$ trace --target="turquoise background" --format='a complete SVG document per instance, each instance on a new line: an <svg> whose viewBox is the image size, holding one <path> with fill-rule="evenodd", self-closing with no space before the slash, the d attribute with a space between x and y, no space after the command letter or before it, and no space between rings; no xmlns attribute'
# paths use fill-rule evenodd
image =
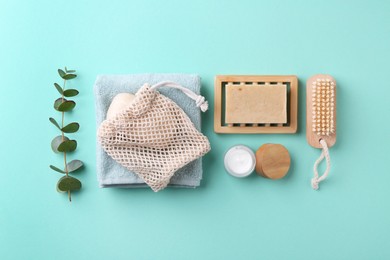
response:
<svg viewBox="0 0 390 260"><path fill-rule="evenodd" d="M0 156L1 160L0 213L0 259L300 259L390 259L389 154L389 119L390 1L301 1L156 1L10 1L0 1L0 112ZM203 93L211 103L211 109L203 115L203 132L210 138L212 150L204 159L204 179L200 188L193 190L171 188L155 194L150 190L98 189L95 170L95 132L93 86L97 74L145 73L144 72L198 73L202 77ZM293 74L299 76L299 132L294 135L218 135L213 132L213 81L216 74ZM79 142L79 149L70 157L84 160L87 168L77 176L82 180L83 188L69 204L66 195L57 193L55 187L59 175L48 168L49 164L61 165L61 156L51 153L50 142L57 132L47 119L51 116L60 117L52 107L57 94L52 84L58 80L57 67L76 68L80 76L70 84L80 90L76 110L66 119L79 121L82 129L74 136ZM310 188L313 164L321 152L307 145L305 137L305 80L315 73L330 73L338 82L338 143L331 149L332 167L330 175L317 192ZM292 166L288 176L276 182L253 175L245 179L237 179L226 174L223 167L223 154L230 146L240 143L255 149L268 142L284 144L289 150L292 158Z"/></svg>

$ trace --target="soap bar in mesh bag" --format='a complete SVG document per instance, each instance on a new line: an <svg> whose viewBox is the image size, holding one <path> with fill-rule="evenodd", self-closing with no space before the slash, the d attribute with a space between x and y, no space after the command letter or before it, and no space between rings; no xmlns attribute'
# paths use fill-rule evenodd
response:
<svg viewBox="0 0 390 260"><path fill-rule="evenodd" d="M166 187L170 179L177 170L194 160L206 154L210 149L210 144L207 138L197 130L191 121L185 113L176 103L145 84L136 94L135 100L125 109L114 117L103 121L98 130L98 140L109 156L122 165L142 178L154 191L158 191Z"/></svg>

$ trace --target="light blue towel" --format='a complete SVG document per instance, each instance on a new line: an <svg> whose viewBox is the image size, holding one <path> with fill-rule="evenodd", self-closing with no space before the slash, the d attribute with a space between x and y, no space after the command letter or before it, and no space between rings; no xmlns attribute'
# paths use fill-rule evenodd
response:
<svg viewBox="0 0 390 260"><path fill-rule="evenodd" d="M119 93L135 93L144 83L148 83L152 85L162 81L172 81L178 83L199 95L200 93L200 78L198 75L178 74L137 74L135 75L99 75L96 80L94 88L96 111L96 120L97 128L105 120L107 111L113 98ZM130 188L141 187L149 187L136 175L109 157L97 141L97 177L100 187L126 187ZM182 187L198 187L202 178L202 159L199 158L177 171L171 179L169 186ZM189 117L197 129L201 132L201 121L200 110L191 99L179 90L171 88L160 88L159 92L171 99L179 105Z"/></svg>

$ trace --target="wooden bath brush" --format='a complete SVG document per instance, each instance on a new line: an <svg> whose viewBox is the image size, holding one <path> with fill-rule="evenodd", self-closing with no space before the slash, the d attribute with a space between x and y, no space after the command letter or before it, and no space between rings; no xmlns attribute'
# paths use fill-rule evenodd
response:
<svg viewBox="0 0 390 260"><path fill-rule="evenodd" d="M336 141L336 81L329 75L317 74L307 80L306 90L307 98L307 126L306 130L308 143L315 148L322 148L322 152L320 156L314 164L314 176L311 181L312 188L316 190L319 188L319 183L327 177L330 169L330 158L328 149L334 145ZM325 157L326 161L326 169L323 175L319 176L317 168L318 166Z"/></svg>

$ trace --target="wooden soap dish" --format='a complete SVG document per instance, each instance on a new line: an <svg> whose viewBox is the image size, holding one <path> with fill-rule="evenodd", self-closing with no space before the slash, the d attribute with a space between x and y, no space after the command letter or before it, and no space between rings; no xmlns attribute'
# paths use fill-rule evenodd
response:
<svg viewBox="0 0 390 260"><path fill-rule="evenodd" d="M218 75L215 79L215 98L214 121L214 131L217 133L243 133L247 134L264 133L295 133L297 129L298 84L298 80L296 76L249 76L227 75Z"/></svg>

